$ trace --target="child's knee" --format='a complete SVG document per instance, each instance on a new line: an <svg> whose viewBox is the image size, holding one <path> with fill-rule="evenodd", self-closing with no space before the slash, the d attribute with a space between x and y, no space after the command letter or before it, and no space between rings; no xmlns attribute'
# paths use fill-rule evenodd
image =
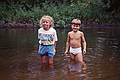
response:
<svg viewBox="0 0 120 80"><path fill-rule="evenodd" d="M54 64L53 63L53 58L49 58L48 63L50 65Z"/></svg>

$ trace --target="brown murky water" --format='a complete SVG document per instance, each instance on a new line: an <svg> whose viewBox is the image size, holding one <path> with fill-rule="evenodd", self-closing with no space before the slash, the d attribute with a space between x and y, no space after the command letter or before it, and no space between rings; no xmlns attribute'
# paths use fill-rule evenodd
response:
<svg viewBox="0 0 120 80"><path fill-rule="evenodd" d="M67 33L70 30L64 29L58 29L57 31L59 40L57 46L57 52L56 52L54 68L44 67L44 69L41 69L40 60L39 62L39 57L37 54L37 45L38 47L37 38L37 29L0 29L0 80L120 80L120 48L120 32L119 34L120 28L116 27L118 28L89 28L83 29L83 30L85 34L88 45L87 48L87 53L84 57L87 67L87 70L84 72L72 72L67 69L68 61L63 55L65 46L66 37Z"/></svg>

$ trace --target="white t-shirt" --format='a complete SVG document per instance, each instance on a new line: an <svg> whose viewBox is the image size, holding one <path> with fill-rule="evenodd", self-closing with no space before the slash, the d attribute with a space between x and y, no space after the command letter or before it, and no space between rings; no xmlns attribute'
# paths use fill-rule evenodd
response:
<svg viewBox="0 0 120 80"><path fill-rule="evenodd" d="M55 29L51 27L48 31L47 29L47 31L42 28L38 29L38 34L39 44L48 45L53 45L55 41L58 41L57 34L56 35L56 30Z"/></svg>

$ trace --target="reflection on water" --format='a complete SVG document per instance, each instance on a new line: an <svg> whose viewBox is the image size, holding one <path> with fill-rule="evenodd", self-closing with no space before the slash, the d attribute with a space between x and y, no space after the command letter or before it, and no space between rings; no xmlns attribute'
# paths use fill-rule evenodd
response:
<svg viewBox="0 0 120 80"><path fill-rule="evenodd" d="M100 28L101 29L97 28L92 29L88 28L87 29L83 29L83 30L85 34L88 45L87 49L87 53L84 57L84 59L87 65L87 71L83 72L85 71L78 72L80 71L71 71L68 69L69 63L68 65L69 61L68 59L64 57L63 53L64 53L66 39L68 30L66 29L59 29L57 30L58 34L58 38L59 40L57 44L57 52L55 56L55 61L54 68L51 68L47 66L44 66L41 70L40 60L38 55L37 54L37 45L38 47L37 40L37 29L0 29L0 79L3 80L119 80L120 78L119 76L120 72L120 46L120 40L119 35L120 37L119 28L106 28L108 29Z"/></svg>

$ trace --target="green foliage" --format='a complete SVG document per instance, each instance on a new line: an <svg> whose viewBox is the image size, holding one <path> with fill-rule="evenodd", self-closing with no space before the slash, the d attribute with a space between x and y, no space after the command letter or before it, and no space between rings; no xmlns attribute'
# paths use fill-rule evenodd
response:
<svg viewBox="0 0 120 80"><path fill-rule="evenodd" d="M34 23L38 23L39 19L44 15L48 15L52 16L57 24L58 24L62 27L64 27L64 25L70 23L70 21L74 18L79 18L86 21L94 21L98 23L111 23L115 17L116 20L116 15L119 19L120 18L119 15L120 11L117 12L119 13L113 12L108 12L105 10L106 6L105 3L104 5L103 0L61 0L63 1L57 0L59 1L53 0L35 0L26 0L22 1L18 0L18 1L10 3L8 4L10 5L5 4L1 4L0 7L0 12L1 10L0 16L0 20L8 20L12 21L28 19L34 22ZM108 5L107 5L108 8L110 6ZM51 3L54 2L56 3ZM63 3L65 4L62 4Z"/></svg>
<svg viewBox="0 0 120 80"><path fill-rule="evenodd" d="M63 20L59 20L58 22L57 20L57 26L60 27L64 28L65 26L65 22Z"/></svg>

